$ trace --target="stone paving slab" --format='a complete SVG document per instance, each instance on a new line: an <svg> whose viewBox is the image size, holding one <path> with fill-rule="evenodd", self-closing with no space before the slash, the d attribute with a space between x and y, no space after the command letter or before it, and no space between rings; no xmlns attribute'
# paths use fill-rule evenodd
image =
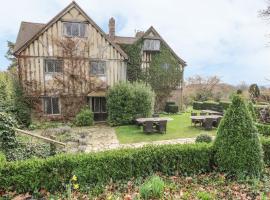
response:
<svg viewBox="0 0 270 200"><path fill-rule="evenodd" d="M101 125L97 126L93 126L93 127L87 129L88 133L88 135L86 138L86 147L83 152L96 152L110 150L114 149L129 148L138 148L142 147L146 145L155 145L176 144L182 144L193 143L195 142L195 138L184 138L168 140L155 141L151 142L145 142L126 144L120 144L117 138L114 128L106 125Z"/></svg>
<svg viewBox="0 0 270 200"><path fill-rule="evenodd" d="M65 149L66 152L74 153L81 152L94 152L110 150L114 149L127 148L138 148L142 147L146 145L154 145L177 144L181 144L194 143L196 138L183 138L168 140L155 141L149 142L145 142L126 144L120 144L117 138L114 127L111 127L105 124L99 124L89 127L82 127L70 128L70 131L68 132L66 142L67 146ZM61 126L60 128L50 131L54 134L58 134L54 131L61 130Z"/></svg>

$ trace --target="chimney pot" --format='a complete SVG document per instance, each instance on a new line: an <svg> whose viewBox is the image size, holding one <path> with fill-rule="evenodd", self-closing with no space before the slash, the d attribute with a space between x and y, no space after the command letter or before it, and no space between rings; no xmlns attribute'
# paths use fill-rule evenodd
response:
<svg viewBox="0 0 270 200"><path fill-rule="evenodd" d="M112 16L109 21L109 37L113 39L114 39L115 35L115 20Z"/></svg>

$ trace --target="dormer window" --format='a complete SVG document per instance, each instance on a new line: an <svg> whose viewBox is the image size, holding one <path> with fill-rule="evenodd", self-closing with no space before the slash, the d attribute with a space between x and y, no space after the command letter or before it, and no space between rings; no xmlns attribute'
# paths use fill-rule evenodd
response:
<svg viewBox="0 0 270 200"><path fill-rule="evenodd" d="M159 51L160 49L160 40L156 39L145 39L144 41L143 50L146 51Z"/></svg>
<svg viewBox="0 0 270 200"><path fill-rule="evenodd" d="M64 35L68 37L86 37L86 25L87 25L86 23L70 22L64 22Z"/></svg>

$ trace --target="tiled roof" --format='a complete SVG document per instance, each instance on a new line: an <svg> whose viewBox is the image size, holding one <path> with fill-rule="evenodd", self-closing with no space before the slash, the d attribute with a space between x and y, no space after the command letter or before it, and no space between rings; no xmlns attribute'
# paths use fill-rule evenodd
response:
<svg viewBox="0 0 270 200"><path fill-rule="evenodd" d="M114 39L111 40L117 44L133 44L138 38L133 37L129 37L115 36Z"/></svg>
<svg viewBox="0 0 270 200"><path fill-rule="evenodd" d="M71 8L75 6L79 9L82 13L89 21L109 42L110 43L127 59L128 58L127 54L123 51L119 45L124 44L132 44L141 38L148 38L148 34L151 32L154 32L156 37L162 40L163 42L169 49L172 53L179 61L181 63L185 66L186 66L186 62L179 57L170 47L165 41L152 26L145 32L140 31L136 33L136 37L131 37L115 36L112 38L108 36L110 35L105 34L99 26L80 8L77 3L73 1L70 5L69 5L49 22L46 24L38 23L26 22L22 22L20 28L14 49L15 54L19 51L20 51L24 48L32 41L36 38L44 31L53 23L57 20L66 12ZM153 38L153 36L150 37Z"/></svg>
<svg viewBox="0 0 270 200"><path fill-rule="evenodd" d="M20 48L27 42L36 34L45 26L45 24L39 23L25 22L21 22L21 23L18 35L16 41L15 47L14 48L14 52L18 50Z"/></svg>

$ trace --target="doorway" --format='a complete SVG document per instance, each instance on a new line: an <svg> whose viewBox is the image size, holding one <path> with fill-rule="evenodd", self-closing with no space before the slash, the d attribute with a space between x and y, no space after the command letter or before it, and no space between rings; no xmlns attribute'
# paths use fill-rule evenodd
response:
<svg viewBox="0 0 270 200"><path fill-rule="evenodd" d="M106 98L104 97L90 97L89 100L89 104L91 109L94 114L94 121L106 121L107 119L108 113L107 115L106 102Z"/></svg>

